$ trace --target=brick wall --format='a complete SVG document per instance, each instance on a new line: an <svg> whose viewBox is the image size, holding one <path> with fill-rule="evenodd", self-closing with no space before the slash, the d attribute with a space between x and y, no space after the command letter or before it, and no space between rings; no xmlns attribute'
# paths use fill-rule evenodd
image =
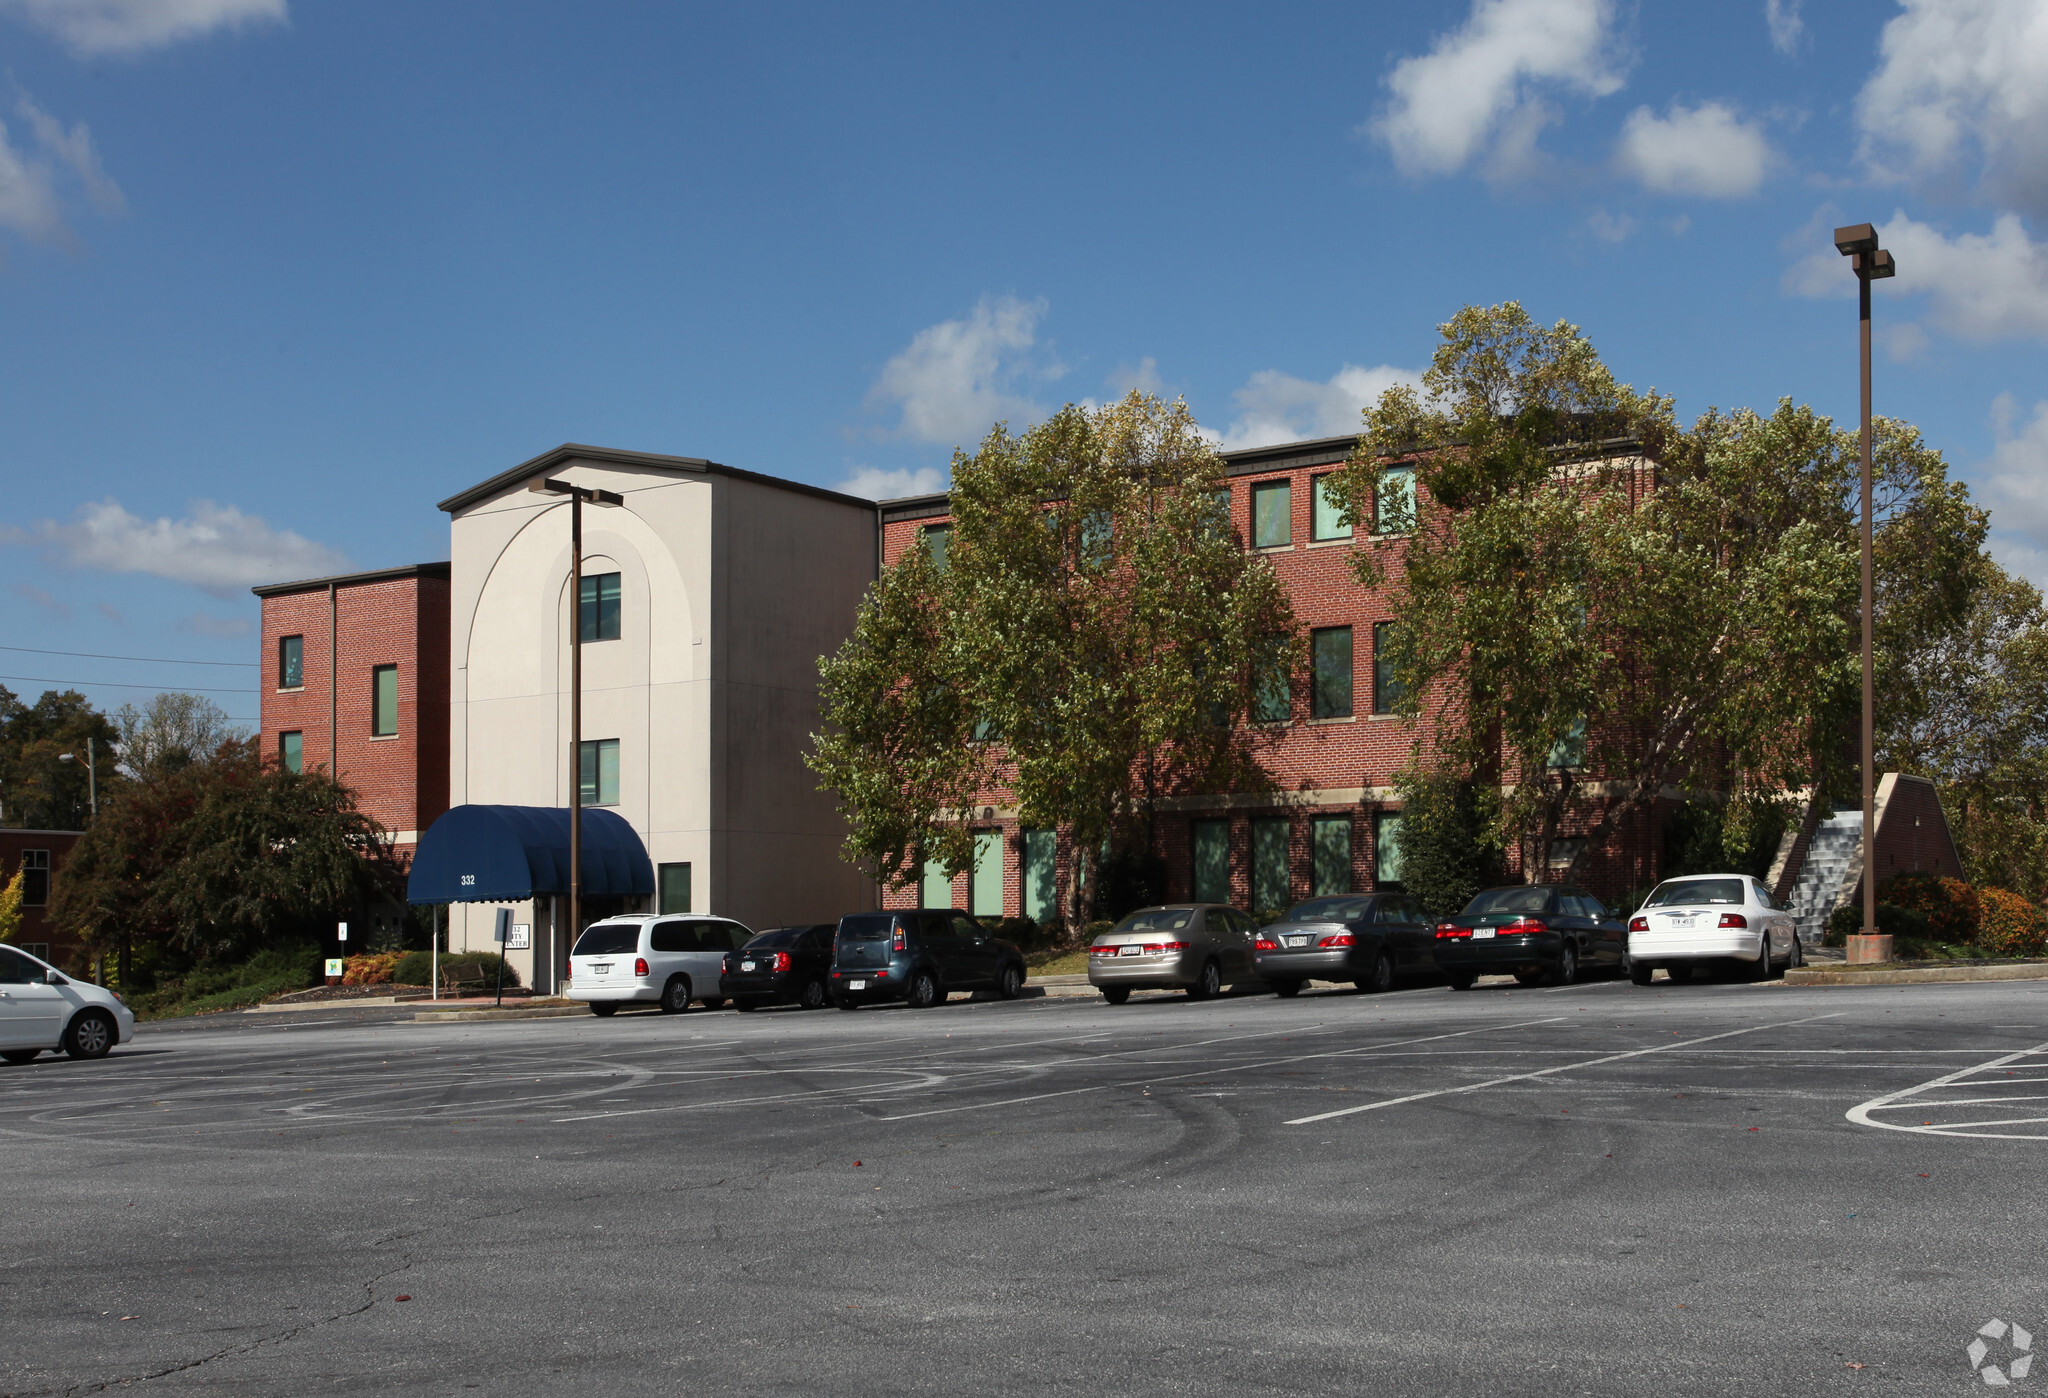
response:
<svg viewBox="0 0 2048 1398"><path fill-rule="evenodd" d="M68 969L83 969L76 966L78 947L74 939L57 935L48 918L48 902L53 900L63 875L63 866L82 832L0 829L0 887L23 869L25 851L35 850L47 853L49 873L43 905L23 904L20 930L13 942Z"/></svg>

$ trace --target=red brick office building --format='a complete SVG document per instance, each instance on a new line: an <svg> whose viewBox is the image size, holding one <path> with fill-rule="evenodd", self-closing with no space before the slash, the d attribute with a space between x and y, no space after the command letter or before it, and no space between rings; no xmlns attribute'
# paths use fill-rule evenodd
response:
<svg viewBox="0 0 2048 1398"><path fill-rule="evenodd" d="M262 603L261 742L264 753L298 770L324 769L357 791L362 809L392 833L400 859L408 858L422 831L447 809L449 788L450 564L438 562L253 588Z"/></svg>
<svg viewBox="0 0 2048 1398"><path fill-rule="evenodd" d="M19 874L24 878L20 929L11 944L58 965L71 965L79 950L76 940L56 932L49 920L48 909L65 862L82 832L0 828L0 887Z"/></svg>

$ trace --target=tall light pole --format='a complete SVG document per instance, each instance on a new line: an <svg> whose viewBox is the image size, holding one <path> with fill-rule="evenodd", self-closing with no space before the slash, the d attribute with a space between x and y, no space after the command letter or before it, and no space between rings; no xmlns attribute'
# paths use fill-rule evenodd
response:
<svg viewBox="0 0 2048 1398"><path fill-rule="evenodd" d="M97 819L95 739L89 734L87 738L85 761L88 768L89 792L89 806L92 817ZM68 752L59 755L59 761L68 763L78 761L78 754Z"/></svg>
<svg viewBox="0 0 2048 1398"><path fill-rule="evenodd" d="M1859 341L1861 409L1861 585L1862 707L1861 752L1863 888L1863 924L1859 935L1850 939L1847 960L1853 963L1890 961L1891 940L1881 934L1877 925L1876 865L1874 843L1874 618L1871 282L1896 275L1892 254L1881 249L1874 225L1865 224L1836 228L1833 239L1840 254L1850 257L1859 288Z"/></svg>
<svg viewBox="0 0 2048 1398"><path fill-rule="evenodd" d="M551 957L557 964L551 970L551 978L564 962L569 947L580 928L581 876L582 757L581 736L581 553L582 547L581 510L584 503L616 506L623 505L622 494L580 486L558 479L535 477L528 483L530 492L568 496L571 507L572 578L571 583L571 709L569 749L571 812L569 868L569 904L566 932L560 940L561 952Z"/></svg>

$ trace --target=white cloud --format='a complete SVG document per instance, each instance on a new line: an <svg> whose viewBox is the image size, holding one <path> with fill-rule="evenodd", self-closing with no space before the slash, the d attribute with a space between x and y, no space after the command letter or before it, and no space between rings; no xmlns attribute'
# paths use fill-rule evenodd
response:
<svg viewBox="0 0 2048 1398"><path fill-rule="evenodd" d="M125 198L118 186L105 172L87 126L83 122L76 123L67 131L59 121L41 108L28 93L19 94L17 110L29 124L40 146L70 169L100 212L113 218L126 212Z"/></svg>
<svg viewBox="0 0 2048 1398"><path fill-rule="evenodd" d="M1462 27L1439 38L1429 54L1401 60L1386 80L1393 99L1371 128L1406 174L1447 174L1459 170L1493 145L1492 173L1511 176L1534 158L1534 139L1553 114L1538 93L1546 86L1601 97L1621 88L1624 63L1615 50L1613 0L1476 0Z"/></svg>
<svg viewBox="0 0 2048 1398"><path fill-rule="evenodd" d="M1902 0L1903 12L1888 22L1881 37L1881 61L1856 100L1863 158L1879 178L1948 186L1975 157L1987 188L2003 203L2048 215L2048 7L2035 0Z"/></svg>
<svg viewBox="0 0 2048 1398"><path fill-rule="evenodd" d="M938 493L947 490L949 483L949 472L944 468L930 467L890 469L861 466L851 470L847 477L831 488L843 493L870 500L885 500Z"/></svg>
<svg viewBox="0 0 2048 1398"><path fill-rule="evenodd" d="M1734 111L1721 103L1709 101L1691 109L1674 103L1663 118L1657 116L1646 106L1637 108L1625 121L1616 156L1617 164L1646 187L1659 192L1721 198L1742 197L1756 193L1776 158L1759 125L1744 122Z"/></svg>
<svg viewBox="0 0 2048 1398"><path fill-rule="evenodd" d="M1925 295L1929 321L1938 329L1967 340L1983 342L2007 338L2048 338L2048 247L2031 239L2017 214L1998 214L1989 234L1964 234L1951 238L1931 226L1913 220L1900 211L1878 228L1882 245L1894 253L1898 270L1895 279L1879 284L1880 296ZM1811 249L1784 274L1784 289L1794 294L1817 297L1850 296L1857 284L1846 260L1828 245L1824 217L1808 225L1797 245ZM1897 348L1916 352L1922 345L1909 335Z"/></svg>
<svg viewBox="0 0 2048 1398"><path fill-rule="evenodd" d="M221 27L238 28L251 22L284 21L287 17L287 0L0 0L0 12L53 36L79 56L130 55L197 36Z"/></svg>
<svg viewBox="0 0 2048 1398"><path fill-rule="evenodd" d="M2018 405L2010 394L2000 394L1992 409L1997 444L1987 464L1988 476L1983 496L1992 510L1993 527L2025 535L2034 548L2048 547L2048 401L2035 403L2031 420L2017 425Z"/></svg>
<svg viewBox="0 0 2048 1398"><path fill-rule="evenodd" d="M248 619L239 617L227 618L218 617L204 612L195 612L176 623L177 629L208 637L233 638L248 635L252 628Z"/></svg>
<svg viewBox="0 0 2048 1398"><path fill-rule="evenodd" d="M1626 214L1614 214L1605 209L1596 209L1587 217L1588 230L1596 237L1609 243L1619 243L1631 236L1637 225L1633 217Z"/></svg>
<svg viewBox="0 0 2048 1398"><path fill-rule="evenodd" d="M1789 56L1796 53L1804 36L1805 26L1800 12L1803 0L1766 0L1765 12L1767 25L1773 47L1780 53Z"/></svg>
<svg viewBox="0 0 2048 1398"><path fill-rule="evenodd" d="M0 526L0 543L43 543L71 566L110 572L143 573L193 585L227 597L251 585L307 578L345 569L345 556L296 533L274 528L262 519L210 501L195 501L190 515L182 519L141 519L111 499L82 506L71 524L44 521L32 529Z"/></svg>
<svg viewBox="0 0 2048 1398"><path fill-rule="evenodd" d="M68 621L71 615L69 607L46 590L27 583L11 584L8 591L60 621Z"/></svg>
<svg viewBox="0 0 2048 1398"><path fill-rule="evenodd" d="M80 122L67 129L25 92L19 93L15 109L27 123L41 153L34 154L14 144L4 123L0 123L0 226L36 242L66 244L72 240L59 183L60 171L75 179L101 213L116 217L125 211L125 200L118 186L105 173L87 127Z"/></svg>
<svg viewBox="0 0 2048 1398"><path fill-rule="evenodd" d="M1057 362L1031 353L1037 347L1036 325L1048 307L1043 298L1027 302L1007 297L983 299L966 319L944 321L917 332L909 346L886 363L868 395L869 406L893 406L900 415L894 434L941 445L970 446L979 442L999 419L1017 425L1045 417L1047 410L1020 391L1025 381L1055 379L1065 371Z"/></svg>
<svg viewBox="0 0 2048 1398"><path fill-rule="evenodd" d="M1347 364L1325 384L1304 380L1273 369L1256 372L1234 395L1240 415L1219 441L1222 450L1235 450L1299 440L1358 433L1362 428L1361 414L1385 390L1398 384L1420 385L1420 374L1385 364L1371 369Z"/></svg>

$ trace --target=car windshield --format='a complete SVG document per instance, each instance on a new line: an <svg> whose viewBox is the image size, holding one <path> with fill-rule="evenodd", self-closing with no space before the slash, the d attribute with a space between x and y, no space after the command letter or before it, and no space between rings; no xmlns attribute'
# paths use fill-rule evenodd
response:
<svg viewBox="0 0 2048 1398"><path fill-rule="evenodd" d="M1290 910L1286 920L1298 922L1324 921L1351 922L1364 920L1368 914L1370 899L1327 897L1306 902Z"/></svg>
<svg viewBox="0 0 2048 1398"><path fill-rule="evenodd" d="M1546 909L1550 895L1550 889L1534 886L1522 886L1484 891L1474 897L1461 914L1467 918L1497 914L1541 913Z"/></svg>
<svg viewBox="0 0 2048 1398"><path fill-rule="evenodd" d="M637 950L640 930L639 924L596 924L586 929L575 945L573 955L581 956L626 954Z"/></svg>
<svg viewBox="0 0 2048 1398"><path fill-rule="evenodd" d="M1114 933L1125 933L1180 930L1188 926L1194 915L1193 910L1185 908L1155 908L1132 913L1110 930Z"/></svg>
<svg viewBox="0 0 2048 1398"><path fill-rule="evenodd" d="M1666 907L1685 904L1742 904L1744 900L1742 881L1736 878L1702 878L1668 882L1657 887L1645 903L1646 907Z"/></svg>
<svg viewBox="0 0 2048 1398"><path fill-rule="evenodd" d="M893 914L880 913L863 915L852 915L842 918L838 926L838 936L842 939L866 941L881 940L889 937L894 921Z"/></svg>
<svg viewBox="0 0 2048 1398"><path fill-rule="evenodd" d="M746 943L745 950L772 950L793 948L809 932L810 928L795 927L774 929L760 933Z"/></svg>

